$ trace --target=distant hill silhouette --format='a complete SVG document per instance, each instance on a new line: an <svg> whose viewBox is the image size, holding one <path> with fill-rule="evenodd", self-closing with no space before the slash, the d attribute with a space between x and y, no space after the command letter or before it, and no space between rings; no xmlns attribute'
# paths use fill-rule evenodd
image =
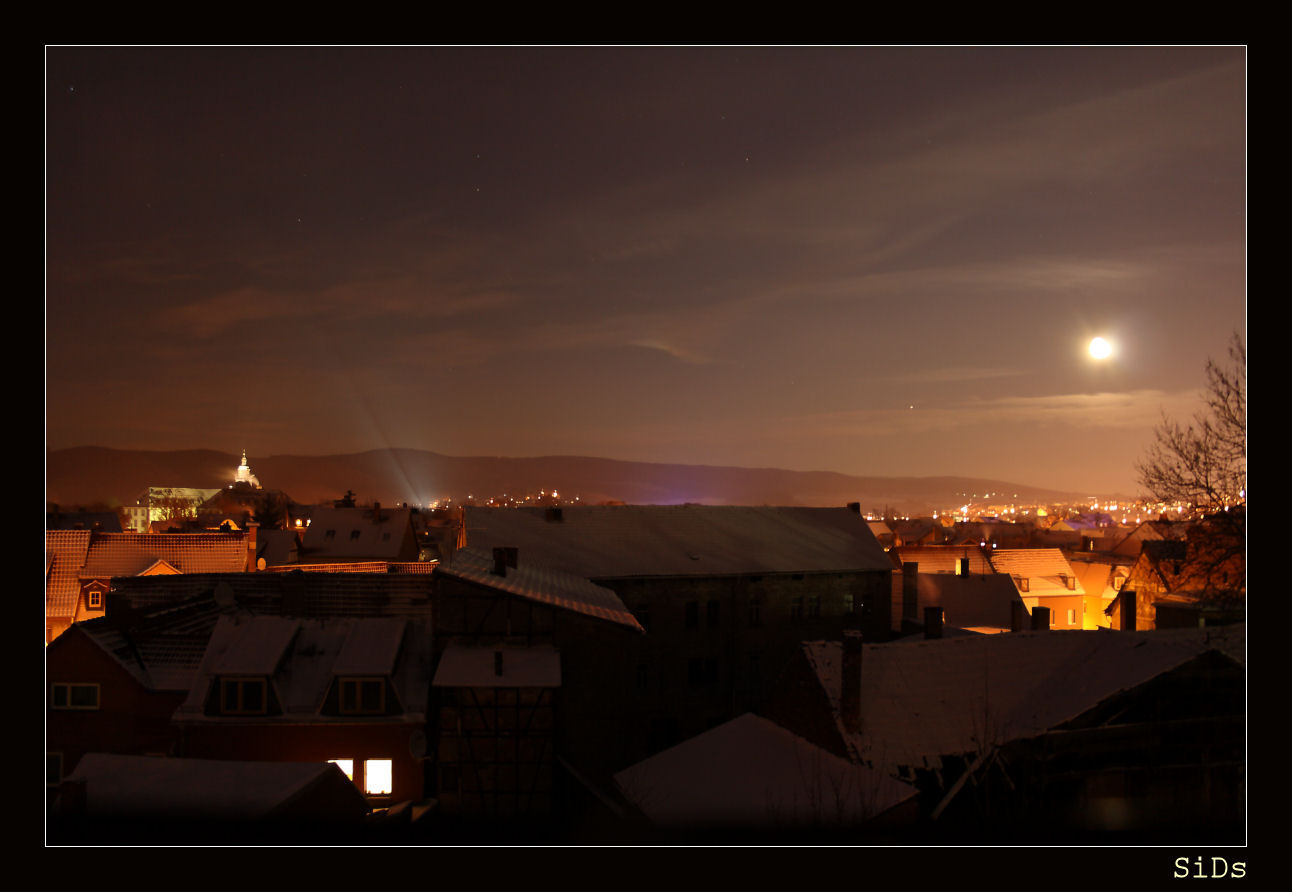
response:
<svg viewBox="0 0 1292 892"><path fill-rule="evenodd" d="M298 503L325 503L353 489L359 501L427 503L436 498L530 493L543 488L593 504L611 499L633 504L705 503L709 504L838 506L857 500L865 511L889 506L907 512L923 512L965 501L961 493L1004 493L1027 502L1072 501L1089 495L967 477L861 477L832 472L646 463L574 456L528 458L452 457L414 449L392 449L333 456L248 456L251 467L265 488L283 490ZM46 499L64 506L102 502L130 504L149 486L220 487L230 485L241 456L208 450L161 452L79 447L47 451Z"/></svg>

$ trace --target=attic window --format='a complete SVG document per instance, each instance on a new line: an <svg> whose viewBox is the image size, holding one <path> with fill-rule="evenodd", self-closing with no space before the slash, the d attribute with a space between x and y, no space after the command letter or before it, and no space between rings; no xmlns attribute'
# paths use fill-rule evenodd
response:
<svg viewBox="0 0 1292 892"><path fill-rule="evenodd" d="M351 531L350 538L352 541L360 539L360 530L356 529Z"/></svg>
<svg viewBox="0 0 1292 892"><path fill-rule="evenodd" d="M267 711L266 682L264 678L233 678L225 677L220 680L220 701L221 713L227 715L264 715Z"/></svg>
<svg viewBox="0 0 1292 892"><path fill-rule="evenodd" d="M1030 579L1026 577L1017 577L1016 579L1018 586L1020 592L1030 592Z"/></svg>
<svg viewBox="0 0 1292 892"><path fill-rule="evenodd" d="M331 529L326 531L325 536L325 540L330 541L336 538L335 537L336 531Z"/></svg>
<svg viewBox="0 0 1292 892"><path fill-rule="evenodd" d="M87 594L87 606L92 609L98 609L102 607L102 591L95 589L90 589Z"/></svg>
<svg viewBox="0 0 1292 892"><path fill-rule="evenodd" d="M383 678L340 678L339 683L339 702L338 709L341 714L352 715L377 715L385 713L385 682Z"/></svg>

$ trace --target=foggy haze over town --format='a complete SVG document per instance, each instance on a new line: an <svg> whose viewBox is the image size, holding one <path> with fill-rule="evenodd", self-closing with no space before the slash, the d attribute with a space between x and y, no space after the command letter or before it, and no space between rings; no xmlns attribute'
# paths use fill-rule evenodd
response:
<svg viewBox="0 0 1292 892"><path fill-rule="evenodd" d="M1246 538L1247 476L1247 47L45 47L45 634L46 845L572 845L1165 846L1158 875L1243 877L1247 829Z"/></svg>

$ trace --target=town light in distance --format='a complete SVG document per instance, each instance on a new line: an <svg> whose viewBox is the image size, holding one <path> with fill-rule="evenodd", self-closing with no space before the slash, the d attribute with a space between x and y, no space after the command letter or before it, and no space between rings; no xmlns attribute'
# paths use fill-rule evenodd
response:
<svg viewBox="0 0 1292 892"><path fill-rule="evenodd" d="M1113 349L1112 345L1109 341L1102 337L1097 336L1090 341L1088 349L1090 356L1097 361L1101 361L1107 359L1112 355Z"/></svg>

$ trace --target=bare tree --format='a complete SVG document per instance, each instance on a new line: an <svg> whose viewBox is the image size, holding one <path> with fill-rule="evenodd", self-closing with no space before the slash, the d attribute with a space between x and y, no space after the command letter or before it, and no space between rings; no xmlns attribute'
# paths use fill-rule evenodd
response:
<svg viewBox="0 0 1292 892"><path fill-rule="evenodd" d="M1229 348L1229 362L1224 365L1209 359L1207 365L1206 409L1196 413L1192 421L1183 424L1164 415L1156 431L1156 440L1136 467L1140 482L1156 499L1166 502L1182 502L1208 513L1215 513L1230 507L1246 505L1246 351L1241 337L1235 332Z"/></svg>
<svg viewBox="0 0 1292 892"><path fill-rule="evenodd" d="M1206 368L1207 385L1204 409L1195 414L1192 422L1183 424L1164 416L1156 431L1156 440L1136 467L1140 482L1158 501L1186 503L1205 516L1188 534L1187 560L1175 584L1211 600L1228 601L1245 595L1245 510L1247 483L1246 412L1246 351L1242 338L1235 332L1228 351L1229 361L1225 365L1209 359Z"/></svg>

